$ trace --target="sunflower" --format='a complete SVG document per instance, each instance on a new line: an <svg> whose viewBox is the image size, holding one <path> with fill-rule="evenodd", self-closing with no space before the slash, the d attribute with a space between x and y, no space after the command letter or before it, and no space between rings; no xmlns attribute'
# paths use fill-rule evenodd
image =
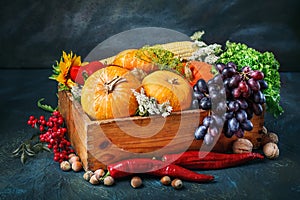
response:
<svg viewBox="0 0 300 200"><path fill-rule="evenodd" d="M74 56L72 51L68 54L64 51L63 50L63 54L60 60L60 62L56 62L56 66L53 66L53 73L49 78L58 82L60 91L61 90L67 90L71 88L76 84L70 79L69 72L72 66L81 66L81 58L80 56L76 56L76 54L74 54Z"/></svg>

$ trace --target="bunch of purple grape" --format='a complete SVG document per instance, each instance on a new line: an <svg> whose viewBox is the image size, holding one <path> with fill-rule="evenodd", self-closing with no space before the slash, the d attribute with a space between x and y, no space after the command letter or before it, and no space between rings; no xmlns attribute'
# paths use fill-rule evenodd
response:
<svg viewBox="0 0 300 200"><path fill-rule="evenodd" d="M224 114L226 111L226 93L223 84L223 80L221 76L217 75L206 83L203 79L199 79L194 87L194 97L198 97L198 98L194 98L193 105L194 106L204 110L210 110L209 115L204 118L202 124L197 129L194 134L196 139L204 139L205 144L211 144L214 140L215 137L219 135L222 130L224 122ZM201 97L199 100L199 95Z"/></svg>
<svg viewBox="0 0 300 200"><path fill-rule="evenodd" d="M264 75L261 71L257 70L253 70L248 66L243 67L240 72L237 70L237 66L234 63L230 62L225 65L221 63L217 64L216 67L222 76L227 97L227 111L225 116L226 120L224 128L224 134L228 137L232 137L234 134L238 137L243 137L245 131L250 131L253 129L253 125L251 121L253 114L257 115L261 115L263 111L263 104L267 101L262 91L267 89L268 85L264 79Z"/></svg>
<svg viewBox="0 0 300 200"><path fill-rule="evenodd" d="M224 106L225 110L224 115L218 117L225 120L224 121L223 131L226 137L232 137L234 134L238 137L244 137L244 131L250 131L253 129L253 125L251 121L253 114L257 115L261 115L263 111L263 105L266 101L265 97L262 91L267 89L268 85L264 79L264 74L258 70L253 70L248 66L244 67L239 71L234 63L230 62L226 64L220 63L216 64L216 68L219 72L221 74L215 77L221 77L223 82L224 90L220 90L219 95L225 92L226 94L226 105L222 102L218 102L214 109L211 110L211 116L205 117L202 123L195 132L195 139L204 139L206 144L211 144L215 131L210 130L215 130L214 125L211 120L212 116L220 114L220 106ZM204 95L210 98L211 108L215 107L213 102L212 104L212 95L208 92ZM195 85L194 88L194 94L199 90L199 83L195 91ZM198 108L203 109L200 99ZM203 80L200 81L200 85L204 85Z"/></svg>

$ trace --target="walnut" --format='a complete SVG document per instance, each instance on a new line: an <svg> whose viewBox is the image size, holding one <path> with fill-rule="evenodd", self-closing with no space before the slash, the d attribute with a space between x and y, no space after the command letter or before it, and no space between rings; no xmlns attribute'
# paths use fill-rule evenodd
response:
<svg viewBox="0 0 300 200"><path fill-rule="evenodd" d="M278 142L278 138L277 134L273 133L274 132L270 132L268 133L263 135L262 138L261 145L263 146L268 143L271 142L277 144Z"/></svg>
<svg viewBox="0 0 300 200"><path fill-rule="evenodd" d="M241 153L252 152L253 146L253 145L250 140L241 138L237 139L233 144L233 152L236 153Z"/></svg>
<svg viewBox="0 0 300 200"><path fill-rule="evenodd" d="M274 142L270 142L266 144L263 147L263 151L266 157L270 159L274 159L278 157L279 155L279 149L277 145L278 144L272 143Z"/></svg>

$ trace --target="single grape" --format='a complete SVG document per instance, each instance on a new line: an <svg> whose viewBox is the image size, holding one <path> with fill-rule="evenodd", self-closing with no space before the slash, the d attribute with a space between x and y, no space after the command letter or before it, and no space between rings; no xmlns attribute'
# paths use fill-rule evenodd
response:
<svg viewBox="0 0 300 200"><path fill-rule="evenodd" d="M244 130L240 128L233 134L239 138L242 138L244 135Z"/></svg>
<svg viewBox="0 0 300 200"><path fill-rule="evenodd" d="M213 136L209 134L206 134L204 137L204 143L208 145L211 145L213 142Z"/></svg>
<svg viewBox="0 0 300 200"><path fill-rule="evenodd" d="M199 91L203 93L208 93L208 88L206 83L205 80L201 79L199 79L196 84L198 88Z"/></svg>
<svg viewBox="0 0 300 200"><path fill-rule="evenodd" d="M191 108L194 109L199 109L199 101L197 99L193 99L192 102Z"/></svg>
<svg viewBox="0 0 300 200"><path fill-rule="evenodd" d="M234 98L239 98L240 97L242 93L240 89L238 88L236 88L232 90L232 94Z"/></svg>
<svg viewBox="0 0 300 200"><path fill-rule="evenodd" d="M227 67L225 67L222 72L223 77L228 78L232 77L236 72L237 71L233 68Z"/></svg>
<svg viewBox="0 0 300 200"><path fill-rule="evenodd" d="M240 81L238 87L242 93L244 93L248 92L249 88L248 84L244 81Z"/></svg>
<svg viewBox="0 0 300 200"><path fill-rule="evenodd" d="M266 81L262 79L263 80L258 80L259 86L260 84L260 89L263 90L267 89L268 87L268 85Z"/></svg>
<svg viewBox="0 0 300 200"><path fill-rule="evenodd" d="M230 79L229 77L229 81L228 86L231 88L236 88L239 84L241 80L241 76L239 74L235 74L237 75L233 75Z"/></svg>
<svg viewBox="0 0 300 200"><path fill-rule="evenodd" d="M228 104L228 110L230 111L237 112L235 111L239 110L239 103L236 101L230 101Z"/></svg>
<svg viewBox="0 0 300 200"><path fill-rule="evenodd" d="M196 129L196 130L194 134L196 140L198 140L203 139L207 132L207 127L206 127L202 125L200 126Z"/></svg>
<svg viewBox="0 0 300 200"><path fill-rule="evenodd" d="M251 69L249 66L246 66L242 67L241 71L244 73L248 73L252 70Z"/></svg>
<svg viewBox="0 0 300 200"><path fill-rule="evenodd" d="M216 127L209 127L207 131L207 133L214 137L216 137L219 133L219 129Z"/></svg>
<svg viewBox="0 0 300 200"><path fill-rule="evenodd" d="M230 119L234 117L234 112L226 112L225 115L225 119L229 120Z"/></svg>
<svg viewBox="0 0 300 200"><path fill-rule="evenodd" d="M245 120L244 122L240 123L241 128L246 131L251 131L253 129L253 125L251 121L249 120Z"/></svg>
<svg viewBox="0 0 300 200"><path fill-rule="evenodd" d="M248 86L248 91L247 92L243 92L242 95L242 97L247 99L248 98L251 96L252 92L252 91Z"/></svg>
<svg viewBox="0 0 300 200"><path fill-rule="evenodd" d="M215 106L215 109L213 105L215 105L214 103L212 106L213 112L217 114L222 114L226 112L226 103L224 102L218 102L216 108Z"/></svg>
<svg viewBox="0 0 300 200"><path fill-rule="evenodd" d="M247 114L247 118L248 120L252 119L253 115L253 108L251 107L249 107L245 110Z"/></svg>
<svg viewBox="0 0 300 200"><path fill-rule="evenodd" d="M206 116L203 120L202 125L208 128L210 126L211 122L212 121L211 116Z"/></svg>
<svg viewBox="0 0 300 200"><path fill-rule="evenodd" d="M211 125L218 128L222 128L224 124L224 120L223 117L219 116L220 115L213 114L211 117L212 120Z"/></svg>
<svg viewBox="0 0 300 200"><path fill-rule="evenodd" d="M251 74L250 72L250 77L254 78L256 80L261 80L265 77L264 76L263 72L262 72L258 70L254 70Z"/></svg>
<svg viewBox="0 0 300 200"><path fill-rule="evenodd" d="M237 111L236 114L236 119L239 120L237 121L241 123L247 120L247 116L248 118L246 111L242 109L241 109Z"/></svg>
<svg viewBox="0 0 300 200"><path fill-rule="evenodd" d="M248 104L246 100L242 99L237 99L239 100L235 100L239 103L240 108L245 110L246 109L248 108Z"/></svg>
<svg viewBox="0 0 300 200"><path fill-rule="evenodd" d="M221 63L217 63L215 66L216 68L219 72L220 74L226 66L225 64Z"/></svg>
<svg viewBox="0 0 300 200"><path fill-rule="evenodd" d="M228 128L231 132L235 133L234 132L238 131L239 127L239 123L236 118L232 118L228 120Z"/></svg>
<svg viewBox="0 0 300 200"><path fill-rule="evenodd" d="M230 82L231 78L228 78L224 79L223 83L224 87L229 87L230 89Z"/></svg>
<svg viewBox="0 0 300 200"><path fill-rule="evenodd" d="M227 129L224 133L224 134L227 138L231 138L234 134L234 133L228 130Z"/></svg>
<svg viewBox="0 0 300 200"><path fill-rule="evenodd" d="M203 97L200 101L200 108L204 110L207 110L211 109L211 102L210 98L207 97Z"/></svg>
<svg viewBox="0 0 300 200"><path fill-rule="evenodd" d="M263 109L261 105L256 103L253 103L252 105L253 111L255 115L261 115L263 111Z"/></svg>
<svg viewBox="0 0 300 200"><path fill-rule="evenodd" d="M232 62L228 62L226 65L227 67L232 68L236 70L237 70L237 68L236 64Z"/></svg>
<svg viewBox="0 0 300 200"><path fill-rule="evenodd" d="M194 99L198 99L200 101L205 95L203 93L196 91L194 92L193 93L193 97Z"/></svg>
<svg viewBox="0 0 300 200"><path fill-rule="evenodd" d="M265 103L265 98L264 94L260 91L256 91L258 92L253 93L253 99L255 103L257 103L261 104Z"/></svg>
<svg viewBox="0 0 300 200"><path fill-rule="evenodd" d="M259 91L260 89L260 85L255 79L251 78L247 81L249 87L254 91Z"/></svg>
<svg viewBox="0 0 300 200"><path fill-rule="evenodd" d="M193 91L196 92L200 92L196 83L193 87Z"/></svg>
<svg viewBox="0 0 300 200"><path fill-rule="evenodd" d="M226 121L224 125L224 129L223 130L225 137L230 138L235 134L228 128L228 121Z"/></svg>

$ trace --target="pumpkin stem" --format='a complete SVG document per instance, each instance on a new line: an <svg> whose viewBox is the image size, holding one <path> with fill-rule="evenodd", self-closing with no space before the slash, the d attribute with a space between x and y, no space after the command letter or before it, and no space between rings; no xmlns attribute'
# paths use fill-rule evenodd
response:
<svg viewBox="0 0 300 200"><path fill-rule="evenodd" d="M178 84L178 78L171 78L173 79L169 79L168 82L173 85Z"/></svg>
<svg viewBox="0 0 300 200"><path fill-rule="evenodd" d="M117 76L111 80L110 81L105 83L104 86L107 92L107 94L111 93L114 89L117 84L123 82L127 81L125 80L127 79Z"/></svg>

